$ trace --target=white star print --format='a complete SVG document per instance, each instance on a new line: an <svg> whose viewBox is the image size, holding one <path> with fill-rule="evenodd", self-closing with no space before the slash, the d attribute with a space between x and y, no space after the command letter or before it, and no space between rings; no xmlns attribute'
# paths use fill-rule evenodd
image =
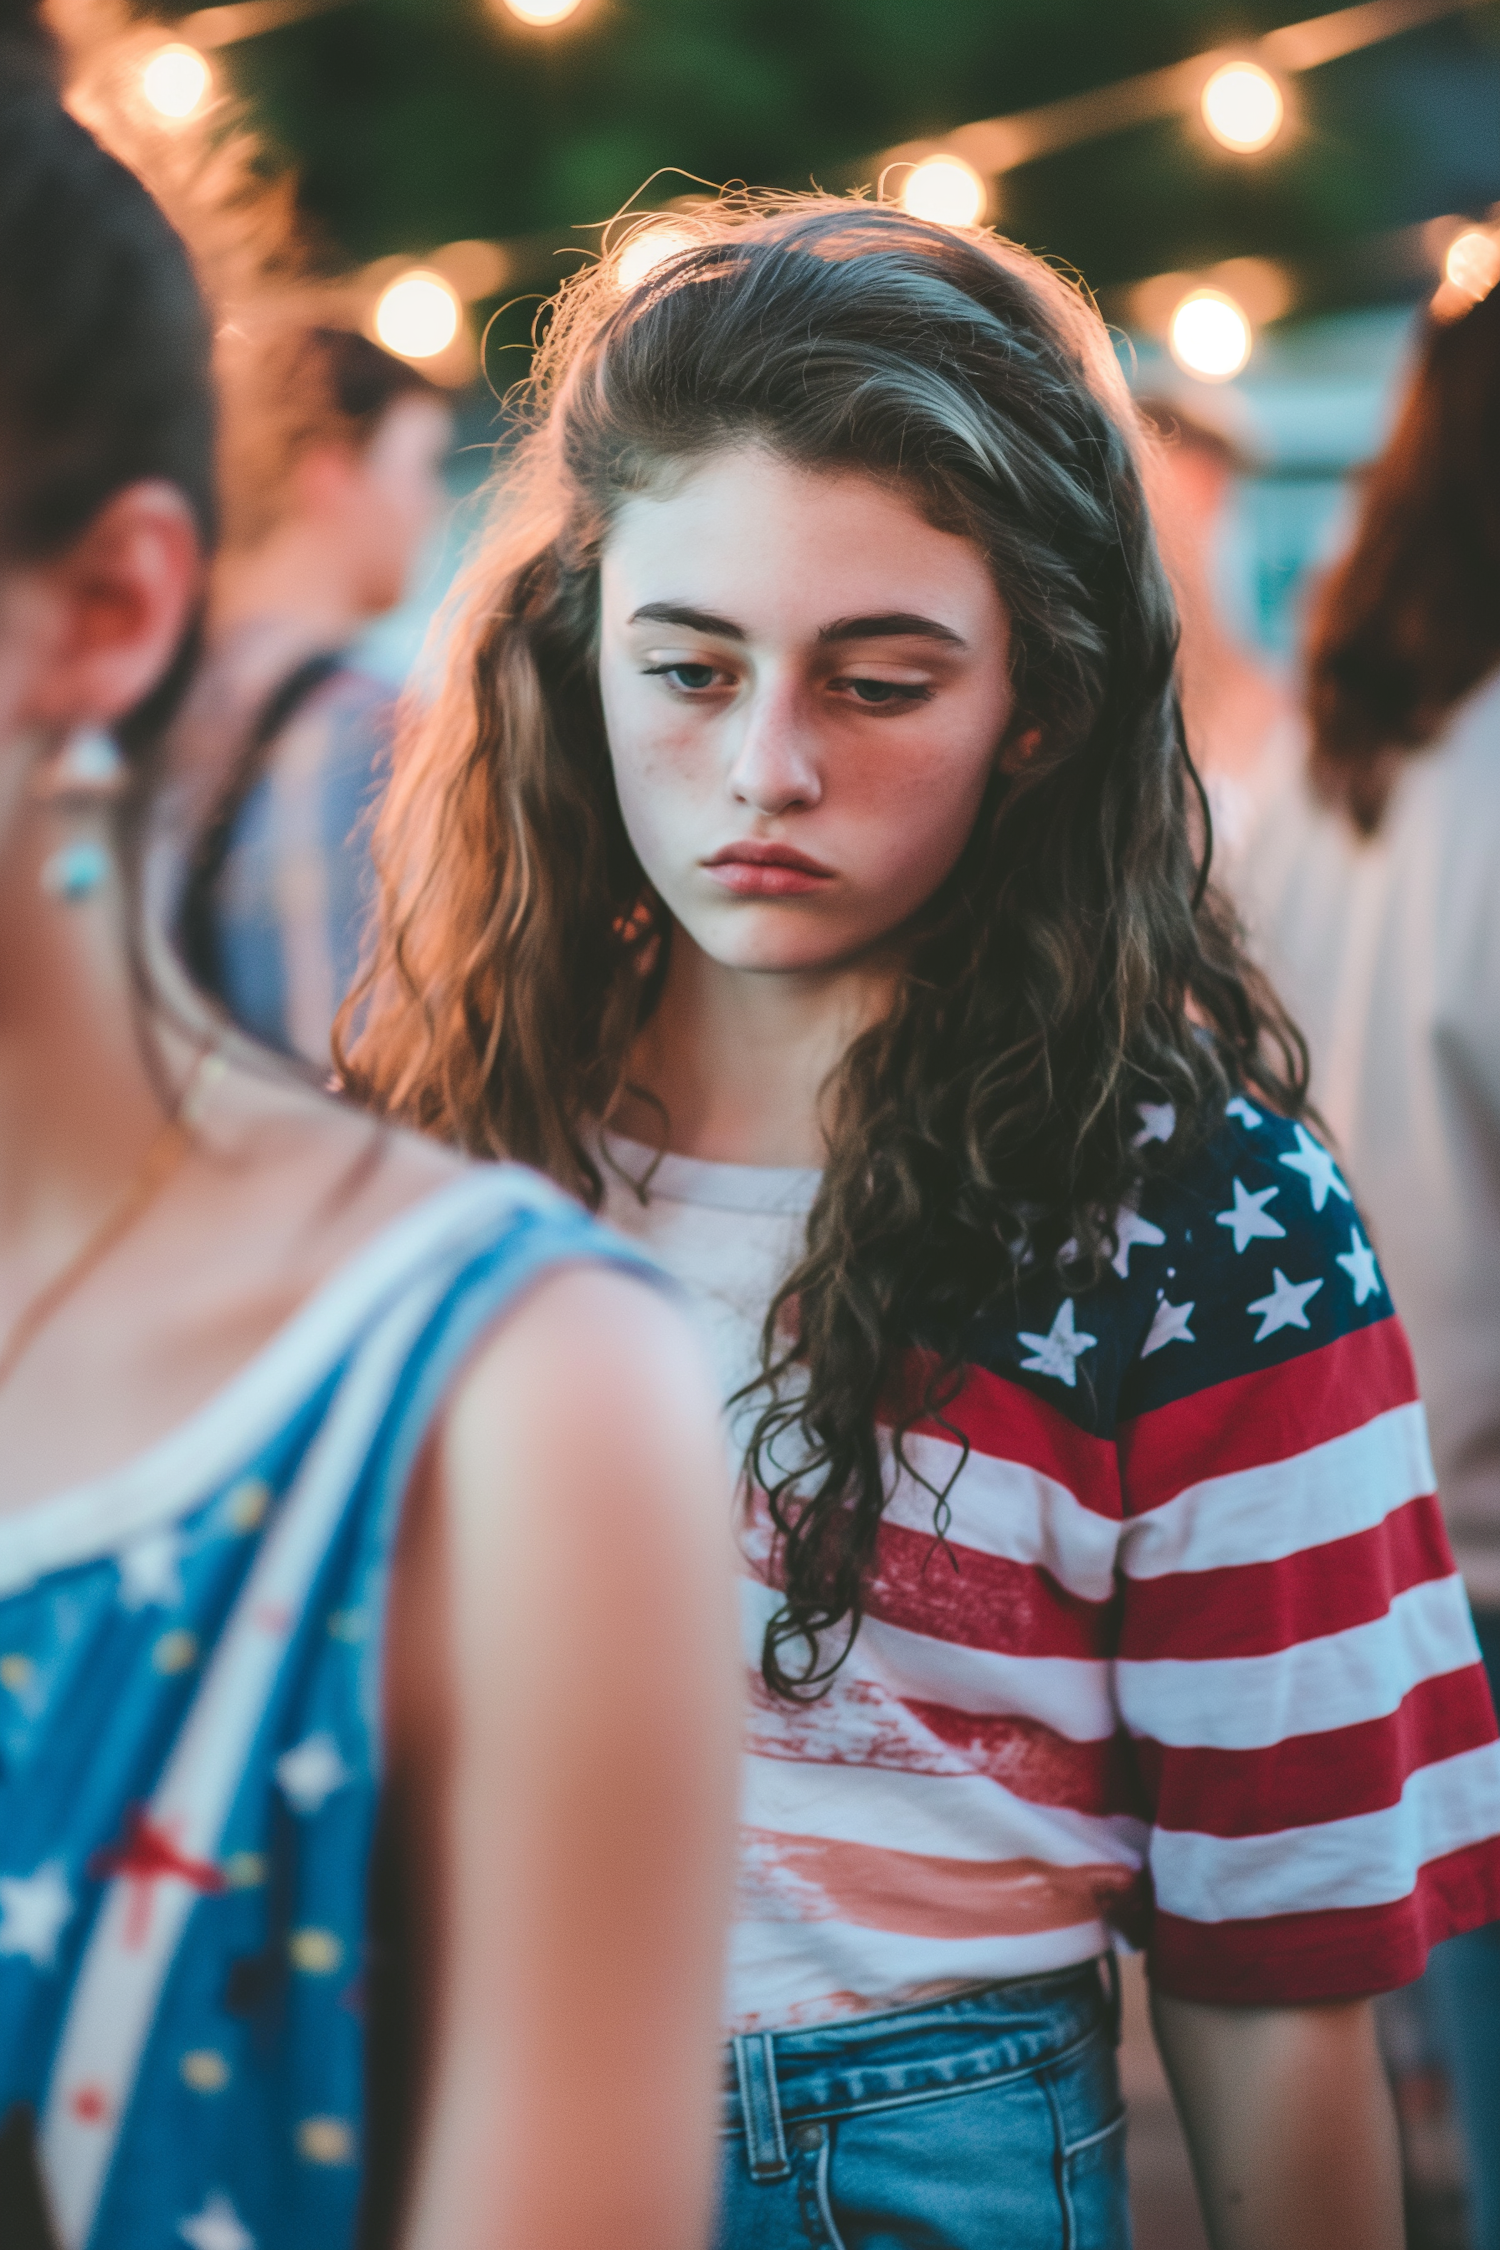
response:
<svg viewBox="0 0 1500 2250"><path fill-rule="evenodd" d="M1172 1341L1197 1342L1189 1324L1195 1300L1174 1306L1163 1296L1158 1304L1151 1328L1142 1347L1141 1357L1149 1356Z"/></svg>
<svg viewBox="0 0 1500 2250"><path fill-rule="evenodd" d="M325 1801L351 1778L332 1733L325 1731L310 1736L279 1759L275 1768L276 1778L288 1800L299 1814L310 1815L320 1811Z"/></svg>
<svg viewBox="0 0 1500 2250"><path fill-rule="evenodd" d="M54 1861L41 1866L30 1878L0 1877L0 1955L25 1955L37 1968L48 1969L54 1966L58 1939L75 1909L62 1861Z"/></svg>
<svg viewBox="0 0 1500 2250"><path fill-rule="evenodd" d="M242 2225L231 2201L220 2193L209 2196L201 2212L180 2222L177 2234L195 2250L256 2250L255 2237Z"/></svg>
<svg viewBox="0 0 1500 2250"><path fill-rule="evenodd" d="M1260 1114L1243 1096L1235 1096L1226 1103L1226 1115L1237 1117L1249 1129L1257 1129L1263 1121Z"/></svg>
<svg viewBox="0 0 1500 2250"><path fill-rule="evenodd" d="M1076 1363L1079 1357L1097 1343L1097 1337L1075 1329L1073 1300L1065 1297L1046 1336L1020 1331L1020 1341L1031 1348L1034 1356L1019 1363L1023 1371L1038 1372L1061 1381L1070 1389L1076 1386Z"/></svg>
<svg viewBox="0 0 1500 2250"><path fill-rule="evenodd" d="M1136 1105L1136 1112L1141 1121L1141 1129L1132 1141L1132 1147L1139 1148L1153 1142L1169 1143L1175 1130L1176 1120L1175 1106L1170 1103L1154 1104L1143 1102Z"/></svg>
<svg viewBox="0 0 1500 2250"><path fill-rule="evenodd" d="M1116 1273L1123 1278L1128 1277L1129 1257L1131 1249L1137 1246L1159 1246L1167 1240L1163 1230L1144 1220L1139 1213L1127 1205L1122 1205L1115 1215L1115 1228L1117 1236L1117 1251L1111 1262Z"/></svg>
<svg viewBox="0 0 1500 2250"><path fill-rule="evenodd" d="M144 1536L119 1552L115 1558L120 1576L120 1601L125 1608L135 1611L148 1606L175 1607L182 1599L182 1589L178 1567L182 1544L176 1534L169 1530Z"/></svg>
<svg viewBox="0 0 1500 2250"><path fill-rule="evenodd" d="M1353 1201L1350 1192L1340 1177L1332 1156L1309 1136L1299 1123L1293 1127L1298 1146L1296 1153L1282 1156L1279 1161L1284 1165L1302 1172L1308 1180L1314 1212L1322 1212L1330 1189L1341 1199L1347 1202Z"/></svg>
<svg viewBox="0 0 1500 2250"><path fill-rule="evenodd" d="M1302 1284L1291 1283L1277 1267L1273 1272L1275 1287L1270 1294L1249 1304L1246 1311L1261 1315L1261 1325L1253 1340L1258 1344L1280 1329L1291 1325L1307 1330L1309 1323L1304 1309L1308 1301L1324 1286L1321 1278Z"/></svg>
<svg viewBox="0 0 1500 2250"><path fill-rule="evenodd" d="M1235 1251L1242 1254L1251 1239L1262 1237L1269 1239L1284 1237L1287 1230L1267 1213L1264 1206L1281 1191L1273 1186L1251 1194L1237 1177L1233 1181L1234 1203L1233 1209L1216 1214L1216 1223L1233 1229Z"/></svg>
<svg viewBox="0 0 1500 2250"><path fill-rule="evenodd" d="M1336 1261L1349 1275L1353 1285L1356 1305L1361 1305L1380 1288L1381 1284L1378 1266L1373 1251L1362 1239L1356 1226L1351 1231L1351 1248L1349 1252L1337 1255Z"/></svg>

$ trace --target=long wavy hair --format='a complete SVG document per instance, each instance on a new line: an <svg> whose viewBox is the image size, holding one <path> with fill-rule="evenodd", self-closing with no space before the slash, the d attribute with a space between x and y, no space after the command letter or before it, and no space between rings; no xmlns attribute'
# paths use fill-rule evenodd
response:
<svg viewBox="0 0 1500 2250"><path fill-rule="evenodd" d="M1500 291L1499 287L1458 321L1430 323L1417 372L1391 441L1369 479L1353 544L1323 588L1313 622L1308 661L1308 696L1313 732L1311 775L1318 792L1366 835L1375 832L1404 759L1433 742L1453 707L1500 664Z"/></svg>
<svg viewBox="0 0 1500 2250"><path fill-rule="evenodd" d="M1038 1259L1052 1259L1069 1288L1097 1279L1116 1244L1111 1219L1153 1160L1177 1161L1242 1083L1294 1115L1304 1104L1305 1061L1298 1037L1241 956L1230 917L1209 889L1172 676L1178 630L1143 491L1139 433L1107 334L1088 300L1039 260L994 235L931 225L869 202L739 195L693 221L697 238L628 290L608 261L564 289L532 379L530 427L506 477L494 530L468 580L441 693L410 728L376 837L383 906L377 953L346 1015L350 1090L475 1152L526 1158L597 1207L603 1191L598 1138L626 1089L634 1041L658 1000L673 928L626 838L596 684L600 551L621 498L714 449L754 441L805 467L864 470L901 489L934 525L969 537L987 558L1011 618L1016 713L962 859L918 917L891 1012L851 1044L830 1088L829 1152L802 1254L767 1316L748 1474L768 1498L783 1602L764 1639L764 1677L783 1696L821 1693L852 1644L887 1496L878 1424L904 1432L954 1397L966 1329ZM1137 1150L1136 1101L1173 1103L1178 1127L1167 1152Z"/></svg>

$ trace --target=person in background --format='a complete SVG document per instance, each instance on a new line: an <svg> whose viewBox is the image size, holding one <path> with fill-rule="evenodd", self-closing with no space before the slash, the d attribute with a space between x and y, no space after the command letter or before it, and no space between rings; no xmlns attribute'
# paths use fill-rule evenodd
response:
<svg viewBox="0 0 1500 2250"><path fill-rule="evenodd" d="M0 0L0 2243L29 2250L701 2250L712 2184L713 2087L738 1733L724 1459L711 1385L686 1322L641 1258L531 1173L472 1165L339 1105L224 1024L154 950L140 895L165 723L190 666L215 512L210 332L184 249L140 184L64 109L33 9Z"/></svg>
<svg viewBox="0 0 1500 2250"><path fill-rule="evenodd" d="M1292 751L1297 732L1293 699L1262 656L1249 648L1226 616L1218 582L1223 534L1238 480L1253 466L1225 404L1174 391L1139 394L1136 405L1163 441L1153 460L1153 508L1180 615L1179 681L1188 743L1207 790L1213 820L1216 875L1232 884L1234 867L1254 819L1258 799Z"/></svg>
<svg viewBox="0 0 1500 2250"><path fill-rule="evenodd" d="M174 732L186 877L176 921L189 973L243 1026L272 1046L326 1064L332 1020L355 972L369 889L361 831L380 788L393 729L396 696L346 654L359 629L397 605L445 498L441 471L453 439L453 416L443 394L411 366L351 330L298 326L220 338L225 533L211 588L207 658Z"/></svg>
<svg viewBox="0 0 1500 2250"><path fill-rule="evenodd" d="M1371 1236L1408 1325L1430 1417L1436 1477L1493 1685L1500 1691L1500 291L1456 321L1429 325L1414 381L1386 452L1370 473L1352 546L1322 589L1306 659L1311 755L1265 805L1241 865L1241 895L1263 958L1305 1029L1313 1062L1312 1089L1371 1221ZM1491 1924L1438 1949L1429 1980L1470 2150L1475 2250L1500 2250L1500 1927ZM1437 1742L1447 1723L1439 1696L1424 1722Z"/></svg>
<svg viewBox="0 0 1500 2250"><path fill-rule="evenodd" d="M1435 1500L1410 1354L1333 1160L1308 1128L1297 1037L1242 950L1195 854L1173 674L1178 622L1147 508L1142 432L1093 306L1016 245L858 200L740 195L693 217L697 237L627 291L608 262L564 290L536 374L540 410L475 564L440 691L402 745L376 836L383 914L345 1070L363 1097L472 1149L523 1152L653 1250L689 1290L715 1349L744 1477L739 1525L751 1713L728 2007L720 2250L921 2243L929 2250L1119 2250L1129 2229L1114 2022L1113 1933L1148 1944L1157 2032L1186 2123L1215 2250L1397 2250L1400 2173L1368 1995L1416 1975L1432 1942L1500 1904L1500 1743Z"/></svg>

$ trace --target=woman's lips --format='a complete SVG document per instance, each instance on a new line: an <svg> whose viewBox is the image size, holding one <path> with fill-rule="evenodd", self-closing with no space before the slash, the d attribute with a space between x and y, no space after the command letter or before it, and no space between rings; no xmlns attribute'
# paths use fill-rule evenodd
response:
<svg viewBox="0 0 1500 2250"><path fill-rule="evenodd" d="M727 846L702 863L707 874L721 887L737 895L751 897L789 897L808 894L832 881L834 871L788 846L745 841Z"/></svg>

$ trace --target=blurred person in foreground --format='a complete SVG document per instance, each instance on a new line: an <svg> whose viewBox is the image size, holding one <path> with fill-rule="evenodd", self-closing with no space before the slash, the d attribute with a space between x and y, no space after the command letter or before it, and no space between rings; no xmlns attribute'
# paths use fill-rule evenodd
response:
<svg viewBox="0 0 1500 2250"><path fill-rule="evenodd" d="M1307 657L1311 757L1266 805L1242 865L1242 897L1266 962L1304 1026L1313 1060L1312 1089L1370 1218L1373 1244L1405 1314L1429 1412L1437 1480L1492 1682L1500 1689L1500 290L1458 320L1430 325L1412 389L1387 450L1370 475L1353 544L1321 594ZM1500 1928L1492 1925L1438 1949L1429 1977L1471 2153L1475 2250L1500 2250ZM1421 1722L1438 1750L1452 1721L1435 1691Z"/></svg>
<svg viewBox="0 0 1500 2250"><path fill-rule="evenodd" d="M4 0L0 32L0 2232L6 2250L620 2250L700 2250L711 2184L712 2081L737 1727L721 1438L694 1342L643 1262L533 1174L462 1162L331 1102L212 1016L143 934L139 877L164 724L189 666L214 515L209 333L183 248L143 189L62 107L31 11Z"/></svg>
<svg viewBox="0 0 1500 2250"><path fill-rule="evenodd" d="M224 541L213 571L206 658L173 733L187 878L177 917L182 949L193 979L266 1043L325 1064L333 1015L354 977L370 891L364 829L386 771L397 697L347 653L358 631L402 601L413 565L444 504L442 467L453 440L453 414L442 392L408 364L351 330L291 325L240 334L232 324L220 343Z"/></svg>
<svg viewBox="0 0 1500 2250"><path fill-rule="evenodd" d="M1239 480L1254 466L1227 402L1172 390L1138 395L1137 406L1163 441L1154 459L1153 507L1182 622L1178 664L1186 736L1207 790L1213 821L1216 877L1233 885L1235 866L1254 822L1258 801L1292 752L1297 730L1293 701L1265 659L1247 645L1226 614L1218 583L1221 545Z"/></svg>
<svg viewBox="0 0 1500 2250"><path fill-rule="evenodd" d="M1368 1995L1416 1975L1431 1941L1500 1905L1500 1744L1467 1612L1423 1467L1422 1412L1398 1318L1349 1245L1349 1192L1306 1123L1300 1047L1197 863L1174 677L1177 619L1146 501L1143 432L1093 306L1018 246L858 200L741 195L693 216L696 238L626 291L610 261L565 288L536 370L539 411L474 563L440 692L402 748L376 837L384 916L350 1082L410 1124L535 1161L654 1251L691 1293L715 1350L743 1477L739 1526L750 1695L739 1899L727 2002L720 2250L921 2244L928 2250L1120 2250L1129 2233L1112 1947L1117 1930L1148 1946L1156 2030L1188 2132L1215 2250L1396 2250L1402 2225L1394 2133ZM1470 1755L1445 1772L1404 1698L1441 1695Z"/></svg>

